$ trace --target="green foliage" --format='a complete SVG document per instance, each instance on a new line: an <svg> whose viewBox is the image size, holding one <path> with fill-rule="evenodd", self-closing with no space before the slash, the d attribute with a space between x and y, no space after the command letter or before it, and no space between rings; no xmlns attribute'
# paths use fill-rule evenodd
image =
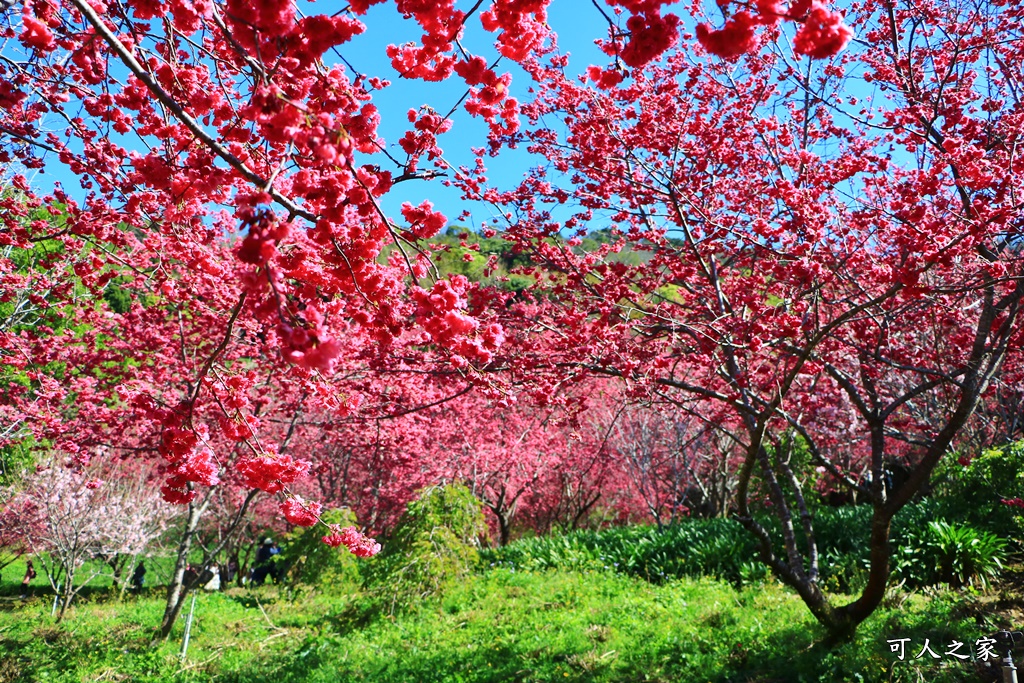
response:
<svg viewBox="0 0 1024 683"><path fill-rule="evenodd" d="M709 576L738 583L759 573L749 565L755 553L753 540L737 521L727 519L697 519L661 529L643 526L615 527L599 531L582 530L564 534L522 539L501 548L484 550L482 561L500 566L531 570L555 569L574 570L596 569L616 571L657 583L685 576Z"/></svg>
<svg viewBox="0 0 1024 683"><path fill-rule="evenodd" d="M1005 557L1006 541L987 531L979 531L967 525L956 525L941 521L931 521L922 532L909 534L893 555L893 578L898 581L905 581L908 586L918 586L945 583L955 587L974 585L986 586L1000 573Z"/></svg>
<svg viewBox="0 0 1024 683"><path fill-rule="evenodd" d="M751 535L734 519L694 519L666 528L635 526L522 539L501 548L482 551L483 564L530 570L560 569L567 570L600 569L636 576L655 583L682 577L711 577L742 585L766 579L767 571L759 561ZM943 583L956 586L987 582L1000 571L1005 542L989 532L969 530L935 522L937 502L925 500L906 506L893 522L892 534L894 578L915 587ZM869 554L867 543L872 511L869 506L820 508L814 517L822 585L828 592L849 594L860 589L866 580ZM777 521L767 517L760 520L781 544ZM951 569L938 571L944 561Z"/></svg>
<svg viewBox="0 0 1024 683"><path fill-rule="evenodd" d="M451 225L443 232L428 240L421 241L418 246L431 252L431 259L439 274L445 278L455 274L465 275L471 281L517 293L535 284L534 275L515 272L520 269L528 269L536 265L528 254L518 250L515 244L500 236L486 237L464 226ZM606 261L638 265L651 258L649 252L628 245L605 256ZM614 239L606 229L592 232L583 237L579 246L571 249L577 253L593 252ZM671 300L677 300L679 287L667 284L658 290L658 296ZM555 235L546 239L547 243L569 249L567 237ZM396 247L388 246L381 252L380 261L386 261L392 257ZM424 280L419 284L429 287L428 281Z"/></svg>
<svg viewBox="0 0 1024 683"><path fill-rule="evenodd" d="M359 567L357 558L345 548L334 548L323 543L324 529L319 525L307 528L299 527L284 538L282 552L278 561L283 567L287 581L293 585L300 584L331 592L349 592L359 584ZM343 526L356 526L356 518L351 510L345 508L325 511L320 516L325 523Z"/></svg>
<svg viewBox="0 0 1024 683"><path fill-rule="evenodd" d="M929 529L931 535L930 546L935 551L939 573L939 579L955 587L971 585L976 581L986 587L990 580L996 577L1001 569L1007 543L990 532L976 530L968 526L957 526L942 522L930 522Z"/></svg>
<svg viewBox="0 0 1024 683"><path fill-rule="evenodd" d="M487 529L481 504L464 485L454 483L423 489L418 498L410 503L380 555L367 562L367 590L373 598L374 608L390 613L420 606L425 599L442 595L449 587L472 571L479 562L480 539L486 537Z"/></svg>
<svg viewBox="0 0 1024 683"><path fill-rule="evenodd" d="M944 459L937 470L933 495L939 503L939 515L946 519L962 521L978 529L983 529L1014 540L1019 550L1024 534L1024 510L1004 504L1002 500L1024 498L1024 440L998 448L987 450L970 460L967 466L953 458Z"/></svg>
<svg viewBox="0 0 1024 683"><path fill-rule="evenodd" d="M129 311L131 307L132 298L129 292L114 281L111 281L104 290L103 297L113 312L119 314L123 314Z"/></svg>
<svg viewBox="0 0 1024 683"><path fill-rule="evenodd" d="M20 481L22 476L36 464L35 450L39 447L33 434L29 434L20 440L0 447L0 487L10 486Z"/></svg>

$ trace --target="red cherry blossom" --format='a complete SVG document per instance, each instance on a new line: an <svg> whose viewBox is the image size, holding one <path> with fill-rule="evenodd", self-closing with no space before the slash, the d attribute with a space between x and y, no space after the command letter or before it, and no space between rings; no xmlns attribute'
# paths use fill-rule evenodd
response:
<svg viewBox="0 0 1024 683"><path fill-rule="evenodd" d="M805 54L812 58L822 59L836 55L845 48L853 36L852 30L843 21L842 15L835 11L830 11L820 2L814 1L811 5L810 11L794 39L794 51L800 54Z"/></svg>
<svg viewBox="0 0 1024 683"><path fill-rule="evenodd" d="M306 527L316 524L323 507L317 502L308 502L299 497L292 497L282 502L280 508L281 512L288 521L293 524Z"/></svg>

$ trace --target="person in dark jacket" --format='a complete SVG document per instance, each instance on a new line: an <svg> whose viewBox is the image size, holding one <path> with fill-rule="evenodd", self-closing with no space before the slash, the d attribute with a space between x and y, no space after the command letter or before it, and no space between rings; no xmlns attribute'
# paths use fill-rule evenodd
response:
<svg viewBox="0 0 1024 683"><path fill-rule="evenodd" d="M31 582L37 575L31 560L27 560L26 571L22 583L22 593L21 597L24 598L28 596L29 587Z"/></svg>
<svg viewBox="0 0 1024 683"><path fill-rule="evenodd" d="M267 537L257 552L255 565L252 577L252 585L259 586L265 582L266 578L273 570L274 547L274 543L272 539Z"/></svg>
<svg viewBox="0 0 1024 683"><path fill-rule="evenodd" d="M133 592L137 593L141 592L144 586L144 578L146 573L146 569L143 562L140 561L135 569L131 579L131 583L133 588Z"/></svg>

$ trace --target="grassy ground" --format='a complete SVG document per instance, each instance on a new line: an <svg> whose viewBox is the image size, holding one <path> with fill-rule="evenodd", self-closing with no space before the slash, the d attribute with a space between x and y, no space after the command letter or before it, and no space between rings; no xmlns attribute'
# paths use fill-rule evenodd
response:
<svg viewBox="0 0 1024 683"><path fill-rule="evenodd" d="M76 572L75 585L85 584L81 594L87 597L106 592L113 583L110 567L98 561L89 560ZM22 592L21 583L25 573L26 566L25 557L20 557L0 571L0 599L20 596ZM173 570L174 557L157 557L155 558L142 558L147 569L145 580L147 586L167 583ZM39 561L34 562L37 577L30 582L29 593L35 595L47 594L52 598L53 590ZM134 564L125 570L128 579L130 578L134 568Z"/></svg>
<svg viewBox="0 0 1024 683"><path fill-rule="evenodd" d="M187 661L178 662L184 617L168 643L151 644L162 608L158 590L122 601L94 596L74 606L63 623L54 625L45 594L23 601L9 597L0 604L0 683L104 681L229 681L235 683L373 681L382 683L587 682L603 683L652 682L967 681L981 680L970 662L963 664L953 658L912 660L927 638L941 655L953 639L969 644L995 625L983 615L992 606L964 593L917 594L881 610L859 630L856 639L831 650L820 644L821 634L796 596L771 581L739 590L713 580L679 580L656 586L637 579L605 572L519 572L497 569L469 578L438 603L398 617L371 615L358 593L339 589L336 596L314 591L295 592L277 587L199 594ZM904 663L890 653L887 638L912 638Z"/></svg>

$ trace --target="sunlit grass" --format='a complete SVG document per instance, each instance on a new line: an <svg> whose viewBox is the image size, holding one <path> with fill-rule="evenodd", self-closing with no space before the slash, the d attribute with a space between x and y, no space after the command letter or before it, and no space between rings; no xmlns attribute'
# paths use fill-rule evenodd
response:
<svg viewBox="0 0 1024 683"><path fill-rule="evenodd" d="M141 681L327 682L350 681L447 683L517 681L627 682L638 681L913 681L972 680L970 667L951 660L897 662L885 639L910 636L919 647L925 637L942 644L954 638L971 644L982 632L974 621L978 606L965 594L937 593L928 598L918 595L881 610L859 630L855 639L830 651L822 642L823 635L795 594L771 581L736 589L730 584L710 579L685 579L654 585L640 579L602 571L551 571L539 573L493 569L462 582L438 603L430 603L396 618L374 615L354 587L339 587L335 594L270 586L253 591L240 589L199 594L187 660L179 662L184 615L167 643L151 643L163 606L156 591L140 598L83 601L73 607L62 625L53 624L45 597L6 601L0 615L0 682Z"/></svg>

